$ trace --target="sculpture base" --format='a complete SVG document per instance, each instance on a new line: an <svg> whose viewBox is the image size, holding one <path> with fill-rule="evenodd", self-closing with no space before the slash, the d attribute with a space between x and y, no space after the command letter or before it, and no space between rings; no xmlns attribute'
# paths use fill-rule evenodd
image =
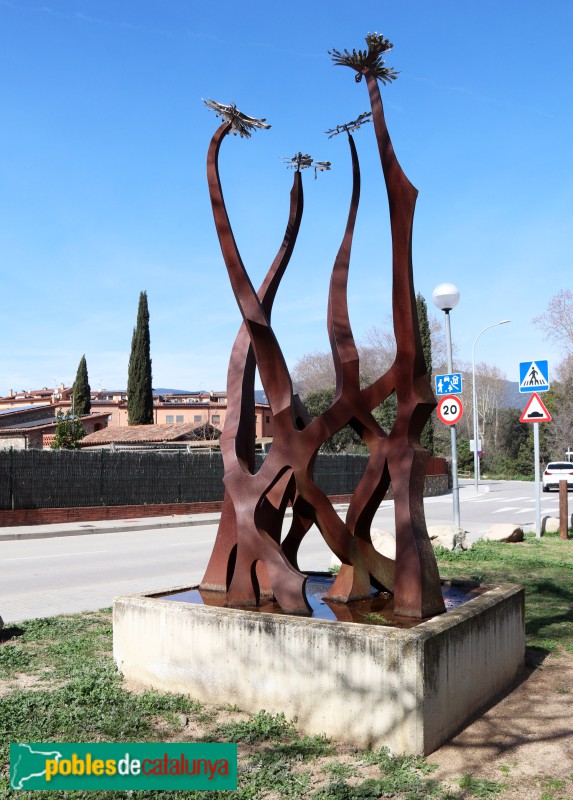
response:
<svg viewBox="0 0 573 800"><path fill-rule="evenodd" d="M524 590L517 585L505 584L492 587L451 611L407 628L316 619L166 600L164 596L134 595L116 597L114 604L114 657L121 672L129 679L157 689L187 694L199 702L217 705L234 704L251 713L261 710L297 718L297 727L303 734L319 734L360 747L388 747L393 754L429 754L448 739L514 681L524 664Z"/></svg>

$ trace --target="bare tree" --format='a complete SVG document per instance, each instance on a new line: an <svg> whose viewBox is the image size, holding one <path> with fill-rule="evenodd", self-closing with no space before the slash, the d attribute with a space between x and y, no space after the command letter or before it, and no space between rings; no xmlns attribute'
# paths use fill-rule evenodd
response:
<svg viewBox="0 0 573 800"><path fill-rule="evenodd" d="M476 380L480 380L477 389L477 404L478 422L484 442L482 446L494 451L497 449L499 421L499 414L501 403L506 391L506 376L496 366L491 367L483 362L476 366Z"/></svg>
<svg viewBox="0 0 573 800"><path fill-rule="evenodd" d="M566 353L573 354L573 292L568 289L562 289L552 297L544 313L533 318L532 322L543 330L546 338L563 347Z"/></svg>
<svg viewBox="0 0 573 800"><path fill-rule="evenodd" d="M363 388L369 385L380 375L387 371L395 359L396 347L392 326L392 321L390 315L382 326L372 326L367 330L363 339L357 346L360 360L360 381ZM335 386L335 375L331 352L314 352L303 355L295 364L292 371L293 383L297 392L303 397L309 393ZM443 326L436 317L428 314L432 345L434 372L446 371L447 366L445 334Z"/></svg>
<svg viewBox="0 0 573 800"><path fill-rule="evenodd" d="M319 352L314 352L303 355L295 364L292 371L294 390L303 398L309 393L334 387L335 383L335 371L331 353Z"/></svg>
<svg viewBox="0 0 573 800"><path fill-rule="evenodd" d="M366 332L365 338L358 345L360 360L361 378L363 383L367 385L389 369L396 356L396 345L394 337L391 331L391 319L389 316L386 322L388 327L371 326Z"/></svg>
<svg viewBox="0 0 573 800"><path fill-rule="evenodd" d="M544 426L547 449L550 458L559 459L565 458L567 449L573 448L573 354L570 354L561 362L556 371L557 377L547 398L552 416L552 421L550 425Z"/></svg>
<svg viewBox="0 0 573 800"><path fill-rule="evenodd" d="M447 373L447 351L445 331L445 327L443 321L432 315L428 315L429 321L432 345L433 370L434 374ZM461 371L461 368L457 361L458 348L455 342L452 342L452 355L454 363L454 371Z"/></svg>

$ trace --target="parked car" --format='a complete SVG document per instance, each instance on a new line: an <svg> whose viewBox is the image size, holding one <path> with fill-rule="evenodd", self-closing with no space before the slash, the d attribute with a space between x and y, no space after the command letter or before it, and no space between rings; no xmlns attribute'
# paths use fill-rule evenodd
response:
<svg viewBox="0 0 573 800"><path fill-rule="evenodd" d="M573 486L573 463L567 462L549 462L545 468L542 479L544 492L549 492L552 487L559 488L559 482L566 479L568 489Z"/></svg>

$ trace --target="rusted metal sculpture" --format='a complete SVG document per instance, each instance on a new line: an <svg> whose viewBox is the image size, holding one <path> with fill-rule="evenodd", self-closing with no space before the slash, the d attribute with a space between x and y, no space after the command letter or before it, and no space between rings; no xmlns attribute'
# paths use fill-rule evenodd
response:
<svg viewBox="0 0 573 800"><path fill-rule="evenodd" d="M234 107L205 101L225 120L212 137L207 163L208 181L216 228L229 277L243 320L231 356L228 377L228 413L221 442L225 471L225 502L215 546L200 589L225 593L225 605L248 606L257 604L261 595L272 595L285 611L302 614L309 613L304 588L306 577L298 568L296 550L313 522L343 565L326 598L337 603L370 596L372 586L394 592L394 613L421 618L443 612L444 606L436 563L425 526L422 497L427 454L419 444L420 433L435 404L425 366L418 327L412 274L411 242L414 205L417 192L404 175L396 159L385 123L378 83L395 79L394 70L385 67L380 55L392 46L377 34L367 37L368 51L332 52L335 63L348 65L366 77L372 110L328 132L330 136L347 133L353 170L353 187L346 228L332 271L328 302L327 322L336 375L336 392L330 409L311 421L293 388L286 364L269 321L277 289L293 250L301 221L303 200L301 168L329 169L329 162L315 162L301 152L287 162L295 168L289 218L283 242L260 290L255 292L239 255L225 207L218 170L218 155L222 141L231 131L247 138L253 129L270 127L264 121L244 115ZM393 310L397 355L391 368L366 389L360 389L358 355L351 329L347 305L347 283L353 234L360 196L360 168L352 132L373 119L389 201L393 251ZM368 445L369 463L350 503L346 523L341 520L326 496L312 480L313 464L321 444L349 423ZM254 377L256 365L273 415L274 435L271 450L260 469L254 473ZM370 539L370 524L391 482L395 501L397 552L395 564L376 551ZM371 412L393 392L397 395L398 414L391 432L384 432ZM290 502L294 518L287 536L281 541L285 510Z"/></svg>

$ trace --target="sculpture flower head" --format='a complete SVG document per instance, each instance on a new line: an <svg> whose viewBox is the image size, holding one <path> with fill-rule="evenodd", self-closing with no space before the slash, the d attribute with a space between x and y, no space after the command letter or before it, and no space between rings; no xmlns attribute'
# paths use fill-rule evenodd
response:
<svg viewBox="0 0 573 800"><path fill-rule="evenodd" d="M209 99L203 101L207 107L215 111L217 117L221 117L226 121L231 124L233 135L239 134L242 138L250 138L254 130L259 129L268 129L272 126L268 125L265 118L260 119L247 116L238 110L234 103L230 103L229 105L221 104Z"/></svg>
<svg viewBox="0 0 573 800"><path fill-rule="evenodd" d="M343 132L349 134L359 129L364 124L371 122L372 116L372 111L368 112L365 112L359 115L356 119L346 123L338 125L334 128L325 132L328 136L328 138L332 138L337 135Z"/></svg>
<svg viewBox="0 0 573 800"><path fill-rule="evenodd" d="M283 161L288 168L296 169L297 173L303 169L313 167L315 171L315 179L316 179L318 171L328 171L331 167L331 162L325 161L316 161L308 154L304 154L300 151L292 157L283 157Z"/></svg>
<svg viewBox="0 0 573 800"><path fill-rule="evenodd" d="M381 56L384 52L389 52L393 46L383 35L375 33L369 33L365 40L369 50L353 50L351 54L346 48L343 52L336 50L328 51L335 65L349 66L357 72L355 78L356 82L361 82L363 74L370 70L375 78L385 83L389 83L398 77L393 67L387 67Z"/></svg>

